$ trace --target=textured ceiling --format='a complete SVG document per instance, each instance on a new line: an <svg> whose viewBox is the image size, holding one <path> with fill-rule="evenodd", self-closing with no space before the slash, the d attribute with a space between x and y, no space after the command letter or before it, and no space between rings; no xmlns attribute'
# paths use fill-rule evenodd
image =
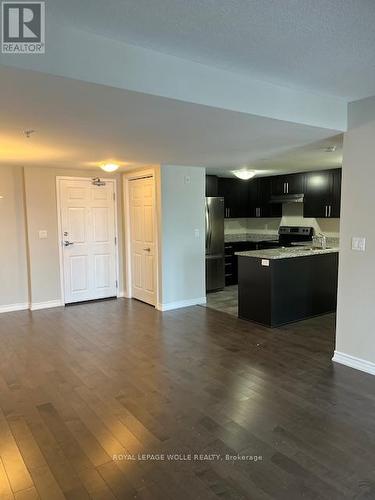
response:
<svg viewBox="0 0 375 500"><path fill-rule="evenodd" d="M211 65L247 74L258 79L353 100L375 94L375 0L104 0L48 0L47 16L55 16L78 28L137 45Z"/></svg>
<svg viewBox="0 0 375 500"><path fill-rule="evenodd" d="M0 97L0 164L78 167L94 165L98 162L111 159L126 163L167 163L177 165L194 165L219 168L224 172L245 165L257 165L257 169L269 172L280 170L289 171L330 166L332 161L337 165L340 160L323 152L324 147L337 132L319 128L172 100L28 71L0 67L1 92ZM284 157L277 164L275 156L309 145L309 154L292 163ZM36 133L28 140L23 133L24 129L35 129ZM265 157L273 160L264 162Z"/></svg>

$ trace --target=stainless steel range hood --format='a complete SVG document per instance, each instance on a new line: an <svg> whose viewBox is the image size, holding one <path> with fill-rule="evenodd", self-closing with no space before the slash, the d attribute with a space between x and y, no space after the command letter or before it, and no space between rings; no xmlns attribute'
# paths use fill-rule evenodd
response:
<svg viewBox="0 0 375 500"><path fill-rule="evenodd" d="M303 203L304 199L304 195L303 193L301 194L291 194L277 195L271 196L270 203L280 204L281 203Z"/></svg>

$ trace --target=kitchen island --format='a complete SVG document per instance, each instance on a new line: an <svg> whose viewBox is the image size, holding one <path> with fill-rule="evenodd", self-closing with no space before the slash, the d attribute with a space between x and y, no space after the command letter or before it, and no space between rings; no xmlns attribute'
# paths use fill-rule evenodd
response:
<svg viewBox="0 0 375 500"><path fill-rule="evenodd" d="M325 249L301 247L292 247L240 252L236 253L238 257L238 309L240 318L253 321L271 327L275 327L292 322L335 311L337 299L338 254L338 247Z"/></svg>

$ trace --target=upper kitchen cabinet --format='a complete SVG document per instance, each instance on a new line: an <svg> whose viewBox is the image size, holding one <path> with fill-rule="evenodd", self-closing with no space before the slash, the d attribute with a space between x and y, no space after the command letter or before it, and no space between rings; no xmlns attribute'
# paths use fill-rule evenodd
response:
<svg viewBox="0 0 375 500"><path fill-rule="evenodd" d="M253 207L253 212L252 216L257 218L280 217L282 216L282 204L270 204L270 200L272 187L272 177L261 177L254 180L256 187L256 197L250 200Z"/></svg>
<svg viewBox="0 0 375 500"><path fill-rule="evenodd" d="M323 218L340 218L341 188L341 169L330 170L306 173L305 176L305 186L304 209L304 217Z"/></svg>
<svg viewBox="0 0 375 500"><path fill-rule="evenodd" d="M213 175L207 175L206 178L206 197L217 197L218 195L218 177Z"/></svg>
<svg viewBox="0 0 375 500"><path fill-rule="evenodd" d="M248 182L242 180L230 178L218 178L218 195L224 197L224 212L225 218L233 218L250 217L250 211L248 196Z"/></svg>
<svg viewBox="0 0 375 500"><path fill-rule="evenodd" d="M271 195L276 196L290 194L300 194L304 192L304 175L301 173L297 173L295 174L291 174L276 176L271 177Z"/></svg>

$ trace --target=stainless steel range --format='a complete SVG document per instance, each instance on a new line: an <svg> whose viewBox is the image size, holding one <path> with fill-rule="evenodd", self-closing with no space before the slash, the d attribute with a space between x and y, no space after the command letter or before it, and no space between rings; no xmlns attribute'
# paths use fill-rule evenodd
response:
<svg viewBox="0 0 375 500"><path fill-rule="evenodd" d="M314 228L306 226L280 226L279 230L278 232L279 236L277 240L262 241L259 245L263 248L288 247L302 245L304 245L308 242L312 242L314 234Z"/></svg>

